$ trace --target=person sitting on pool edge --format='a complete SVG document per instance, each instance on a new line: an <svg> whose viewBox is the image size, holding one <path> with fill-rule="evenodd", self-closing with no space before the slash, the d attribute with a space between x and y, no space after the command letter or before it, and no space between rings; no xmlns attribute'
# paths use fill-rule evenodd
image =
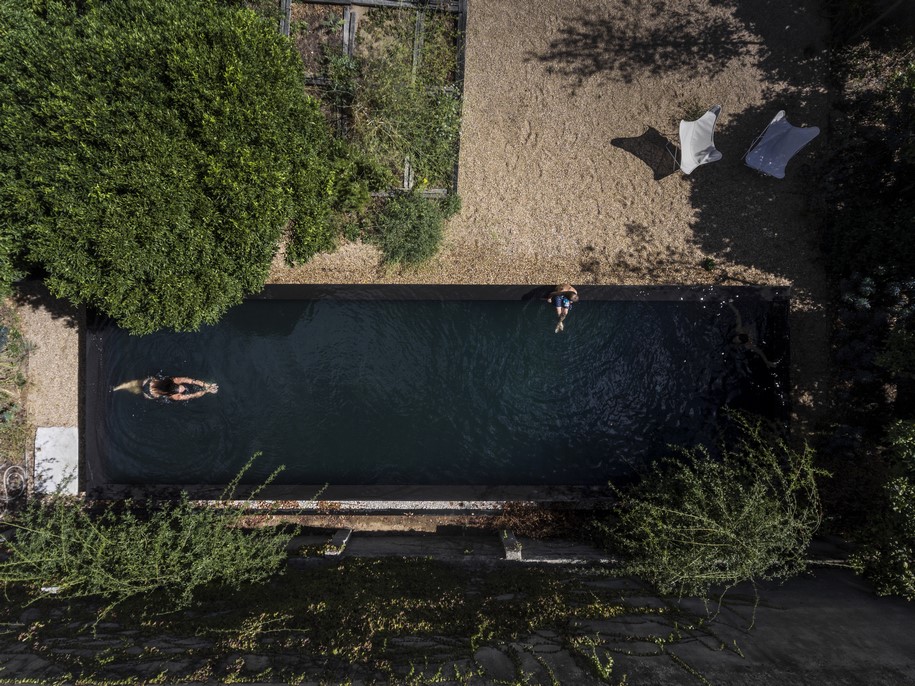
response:
<svg viewBox="0 0 915 686"><path fill-rule="evenodd" d="M123 383L113 388L114 391L127 390L150 399L165 401L185 401L201 397L208 393L217 393L219 389L217 384L184 377L172 377L159 375L147 377L143 380L134 380Z"/></svg>
<svg viewBox="0 0 915 686"><path fill-rule="evenodd" d="M577 291L571 284L563 284L556 287L554 291L550 293L547 299L555 308L559 320L554 332L558 333L564 330L564 321L568 314L572 303L577 302L579 298Z"/></svg>

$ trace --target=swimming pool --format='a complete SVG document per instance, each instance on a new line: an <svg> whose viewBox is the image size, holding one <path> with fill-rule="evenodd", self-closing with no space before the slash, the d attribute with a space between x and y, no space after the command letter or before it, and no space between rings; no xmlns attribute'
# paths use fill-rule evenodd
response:
<svg viewBox="0 0 915 686"><path fill-rule="evenodd" d="M404 496L502 498L511 493L540 497L564 488L602 490L610 479L625 477L673 445L712 441L721 409L729 405L779 419L788 417L788 290L775 288L582 287L562 333L554 333L556 315L537 289L508 286L378 286L273 286L230 311L219 324L192 334L166 333L134 338L102 318L92 318L85 334L84 489L97 495L135 495L147 488L193 487L197 492L213 493L230 480L255 452L261 453L245 482L258 483L284 464L270 497L305 497L317 485L330 484L326 498L387 498ZM220 393L187 402L162 404L112 387L159 372L218 382ZM755 345L749 347L734 339L743 331Z"/></svg>

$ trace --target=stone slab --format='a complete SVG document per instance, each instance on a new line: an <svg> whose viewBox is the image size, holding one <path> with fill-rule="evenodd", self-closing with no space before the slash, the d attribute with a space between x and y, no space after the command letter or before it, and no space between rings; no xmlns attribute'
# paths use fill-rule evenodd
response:
<svg viewBox="0 0 915 686"><path fill-rule="evenodd" d="M36 430L34 460L35 489L40 492L49 493L59 492L70 495L76 495L78 490L79 439L77 427L40 427Z"/></svg>

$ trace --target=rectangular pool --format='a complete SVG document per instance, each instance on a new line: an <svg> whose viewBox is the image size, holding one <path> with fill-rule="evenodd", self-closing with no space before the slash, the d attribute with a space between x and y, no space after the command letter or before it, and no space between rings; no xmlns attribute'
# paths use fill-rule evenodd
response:
<svg viewBox="0 0 915 686"><path fill-rule="evenodd" d="M131 336L104 319L91 317L85 338L82 487L97 497L140 496L186 488L199 497L216 496L253 454L261 453L244 482L258 484L282 464L284 468L265 497L303 498L327 483L323 498L360 499L548 498L560 493L603 493L609 480L627 477L675 445L714 441L720 411L727 405L783 421L788 417L788 289L779 288L582 287L562 333L554 333L556 315L538 288L511 286L376 286L273 286L230 311L219 324L194 333ZM159 403L113 387L161 372L219 383L219 393L186 402Z"/></svg>

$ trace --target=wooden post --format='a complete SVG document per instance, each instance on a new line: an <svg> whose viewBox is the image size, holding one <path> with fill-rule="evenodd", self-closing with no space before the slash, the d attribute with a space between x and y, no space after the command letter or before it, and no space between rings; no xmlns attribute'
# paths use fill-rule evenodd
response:
<svg viewBox="0 0 915 686"><path fill-rule="evenodd" d="M424 13L422 9L417 10L415 25L413 46L412 69L412 80L415 81L416 75L420 64L423 41L424 29Z"/></svg>
<svg viewBox="0 0 915 686"><path fill-rule="evenodd" d="M280 17L279 22L279 32L283 35L288 36L290 35L291 13L291 0L279 0Z"/></svg>

